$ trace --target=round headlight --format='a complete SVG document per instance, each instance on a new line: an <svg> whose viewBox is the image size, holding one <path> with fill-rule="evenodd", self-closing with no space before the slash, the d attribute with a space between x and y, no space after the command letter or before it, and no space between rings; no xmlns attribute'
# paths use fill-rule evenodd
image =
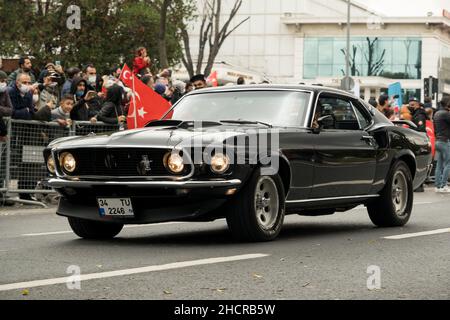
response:
<svg viewBox="0 0 450 320"><path fill-rule="evenodd" d="M167 155L166 165L169 170L173 173L178 174L182 172L184 168L184 162L183 157L176 153L171 153Z"/></svg>
<svg viewBox="0 0 450 320"><path fill-rule="evenodd" d="M222 174L226 172L229 169L230 165L230 160L228 156L220 153L215 155L211 158L211 169L214 173L218 174Z"/></svg>
<svg viewBox="0 0 450 320"><path fill-rule="evenodd" d="M56 171L54 159L53 158L51 154L47 159L47 168L50 173L55 174Z"/></svg>
<svg viewBox="0 0 450 320"><path fill-rule="evenodd" d="M61 166L66 172L71 173L75 171L76 167L76 161L72 154L68 153L63 153L60 158L61 160Z"/></svg>

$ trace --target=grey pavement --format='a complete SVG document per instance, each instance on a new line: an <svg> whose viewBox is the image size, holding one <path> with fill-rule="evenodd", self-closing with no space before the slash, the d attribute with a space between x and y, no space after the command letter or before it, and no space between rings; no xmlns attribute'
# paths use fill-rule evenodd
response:
<svg viewBox="0 0 450 320"><path fill-rule="evenodd" d="M55 215L55 208L39 209L20 206L2 209L0 213L0 299L230 299L234 300L261 299L450 299L450 231L395 240L384 239L384 237L450 228L450 195L437 195L430 188L424 193L416 193L413 215L408 225L401 228L374 228L364 207L360 207L345 213L322 217L287 216L281 236L275 241L267 243L237 243L232 240L224 220L207 223L176 223L127 227L112 241L89 241L80 239L70 231L66 219ZM69 289L65 283L52 284L53 279L68 276L67 268L72 265L79 266L82 275L94 274L100 278L81 281L81 290ZM368 290L368 266L376 266L380 268L381 289ZM205 259L242 256L242 260L185 266L181 263ZM27 282L22 289L3 290L1 285ZM30 281L50 279L48 285L32 287ZM151 271L133 274L132 269L150 266ZM244 257L250 254L262 254L265 256L249 259ZM120 275L113 277L104 272L120 271ZM172 270L164 265L178 263ZM163 266L161 270L153 270L155 266Z"/></svg>

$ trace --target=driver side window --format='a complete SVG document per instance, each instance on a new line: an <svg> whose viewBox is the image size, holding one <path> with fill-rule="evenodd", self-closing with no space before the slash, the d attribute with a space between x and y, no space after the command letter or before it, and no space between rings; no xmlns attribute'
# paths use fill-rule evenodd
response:
<svg viewBox="0 0 450 320"><path fill-rule="evenodd" d="M324 129L351 130L359 130L360 128L358 120L352 105L349 100L344 99L335 97L330 97L324 96L319 98L316 111L316 118L318 118L330 115L334 121L334 125L331 127L324 127Z"/></svg>

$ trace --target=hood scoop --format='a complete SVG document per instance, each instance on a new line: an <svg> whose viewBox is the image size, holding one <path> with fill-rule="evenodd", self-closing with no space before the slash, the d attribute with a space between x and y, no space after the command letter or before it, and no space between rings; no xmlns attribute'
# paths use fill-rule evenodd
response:
<svg viewBox="0 0 450 320"><path fill-rule="evenodd" d="M192 121L170 120L158 120L149 123L145 126L146 128L157 127L167 127L164 129L169 129L171 130L179 128L182 129L186 129L198 127L200 128L217 126L221 126L223 124L219 122L207 121Z"/></svg>

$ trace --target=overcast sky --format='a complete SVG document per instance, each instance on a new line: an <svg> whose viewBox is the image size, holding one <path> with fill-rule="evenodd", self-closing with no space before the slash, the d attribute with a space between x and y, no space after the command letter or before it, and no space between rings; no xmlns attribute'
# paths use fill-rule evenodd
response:
<svg viewBox="0 0 450 320"><path fill-rule="evenodd" d="M446 9L450 11L450 0L358 0L356 1L367 6L387 16L426 16L427 12L431 11L436 15L442 16L442 10Z"/></svg>

